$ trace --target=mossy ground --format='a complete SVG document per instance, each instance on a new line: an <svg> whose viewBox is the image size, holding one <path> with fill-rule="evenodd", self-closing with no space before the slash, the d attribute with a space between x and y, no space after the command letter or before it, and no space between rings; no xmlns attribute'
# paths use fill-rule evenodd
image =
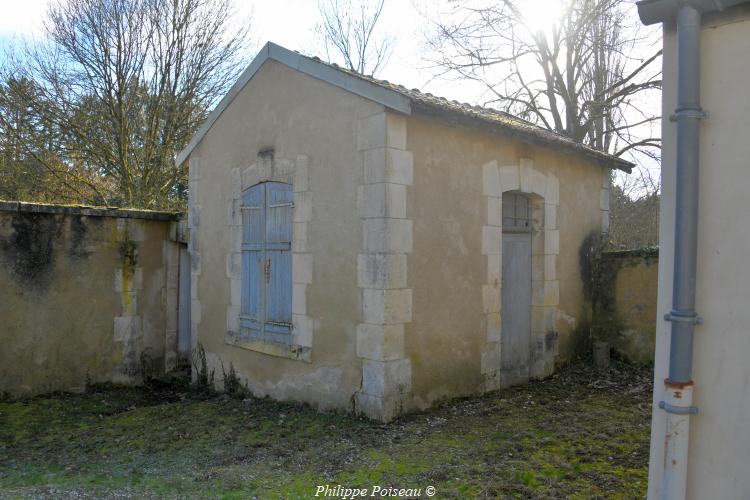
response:
<svg viewBox="0 0 750 500"><path fill-rule="evenodd" d="M309 408L262 399L231 399L224 396L203 397L175 387L156 390L111 387L94 389L85 394L45 397L19 402L0 402L0 497L33 497L78 498L135 497L314 498L316 485L422 487L435 486L438 498L636 498L646 496L651 378L650 370L620 364L604 375L584 365L575 365L548 379L478 397L454 401L386 425L344 415L317 412Z"/></svg>

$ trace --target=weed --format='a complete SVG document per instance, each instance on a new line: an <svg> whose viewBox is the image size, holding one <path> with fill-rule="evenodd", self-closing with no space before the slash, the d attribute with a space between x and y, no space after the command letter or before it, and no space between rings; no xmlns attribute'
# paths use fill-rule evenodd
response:
<svg viewBox="0 0 750 500"><path fill-rule="evenodd" d="M236 373L232 363L230 365L229 372L225 371L223 363L221 363L224 392L231 397L239 399L244 398L247 394L247 389L242 385L240 380Z"/></svg>
<svg viewBox="0 0 750 500"><path fill-rule="evenodd" d="M215 373L213 368L209 373L207 365L206 353L202 344L198 343L192 354L192 360L196 375L196 379L194 383L194 388L201 392L212 392L214 385L214 377Z"/></svg>

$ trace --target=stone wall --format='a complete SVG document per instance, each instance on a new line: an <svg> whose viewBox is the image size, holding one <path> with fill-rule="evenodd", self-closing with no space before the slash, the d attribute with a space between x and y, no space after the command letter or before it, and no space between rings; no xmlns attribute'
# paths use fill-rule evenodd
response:
<svg viewBox="0 0 750 500"><path fill-rule="evenodd" d="M606 252L602 255L594 300L593 333L596 340L606 341L618 353L635 362L650 363L654 360L658 274L658 249L641 249L628 251Z"/></svg>
<svg viewBox="0 0 750 500"><path fill-rule="evenodd" d="M173 368L177 362L177 323L179 247L177 241L177 214L158 212L6 202L0 202L0 374L0 393L22 396L61 390L82 390L87 382L137 383L144 374L157 374Z"/></svg>

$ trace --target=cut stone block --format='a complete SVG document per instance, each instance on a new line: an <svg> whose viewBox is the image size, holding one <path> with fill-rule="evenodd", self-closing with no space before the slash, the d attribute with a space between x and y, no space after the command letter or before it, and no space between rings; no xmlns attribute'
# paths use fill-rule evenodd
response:
<svg viewBox="0 0 750 500"><path fill-rule="evenodd" d="M358 286L362 288L377 288L382 289L405 288L407 281L407 256L404 254L362 254L358 256Z"/></svg>
<svg viewBox="0 0 750 500"><path fill-rule="evenodd" d="M404 116L392 113L386 113L386 146L395 149L405 150L407 146L407 126L406 117Z"/></svg>
<svg viewBox="0 0 750 500"><path fill-rule="evenodd" d="M531 192L541 197L546 197L547 187L547 176L543 173L535 169L531 169Z"/></svg>
<svg viewBox="0 0 750 500"><path fill-rule="evenodd" d="M486 315L486 323L487 321L486 330L487 335L486 342L500 342L501 338L501 328L502 322L501 313L491 313Z"/></svg>
<svg viewBox="0 0 750 500"><path fill-rule="evenodd" d="M544 255L544 280L557 280L557 255L553 254L549 255Z"/></svg>
<svg viewBox="0 0 750 500"><path fill-rule="evenodd" d="M239 332L240 325L239 327L240 305L231 305L227 307L226 320L226 327L228 331Z"/></svg>
<svg viewBox="0 0 750 500"><path fill-rule="evenodd" d="M516 191L520 189L520 185L519 166L504 166L500 168L500 181L503 192L510 191Z"/></svg>
<svg viewBox="0 0 750 500"><path fill-rule="evenodd" d="M314 326L314 321L306 315L292 314L294 342L298 345L308 347L312 347L312 343Z"/></svg>
<svg viewBox="0 0 750 500"><path fill-rule="evenodd" d="M312 218L312 194L309 190L304 192L298 192L294 193L294 198L293 221L296 222L309 222Z"/></svg>
<svg viewBox="0 0 750 500"><path fill-rule="evenodd" d="M366 184L358 187L358 209L361 218L406 218L406 186L397 184L392 184L380 183L378 184Z"/></svg>
<svg viewBox="0 0 750 500"><path fill-rule="evenodd" d="M500 176L500 172L496 161L492 161L482 166L483 184L483 193L484 195L498 198L502 196L503 189L501 183Z"/></svg>
<svg viewBox="0 0 750 500"><path fill-rule="evenodd" d="M364 241L363 245L366 252L371 253L410 253L412 250L412 221L405 219L364 219L363 224Z"/></svg>
<svg viewBox="0 0 750 500"><path fill-rule="evenodd" d="M306 315L306 291L307 285L303 284L293 284L292 291L292 312L295 314Z"/></svg>
<svg viewBox="0 0 750 500"><path fill-rule="evenodd" d="M299 284L308 284L312 283L313 272L312 265L312 255L308 253L292 253L292 282Z"/></svg>
<svg viewBox="0 0 750 500"><path fill-rule="evenodd" d="M548 204L559 205L559 181L557 177L553 174L548 174L546 179L547 185L546 183L545 202Z"/></svg>
<svg viewBox="0 0 750 500"><path fill-rule="evenodd" d="M239 307L241 303L241 278L232 278L228 281L230 281L230 304L235 305Z"/></svg>
<svg viewBox="0 0 750 500"><path fill-rule="evenodd" d="M559 281L556 280L552 281L545 281L544 286L544 306L557 306L559 303Z"/></svg>
<svg viewBox="0 0 750 500"><path fill-rule="evenodd" d="M533 183L534 175L535 171L533 167L533 161L528 159L521 159L520 162L519 172L520 176L520 190L525 193L533 193Z"/></svg>
<svg viewBox="0 0 750 500"><path fill-rule="evenodd" d="M487 343L481 354L481 364L480 368L482 374L485 374L501 370L501 342L491 342Z"/></svg>
<svg viewBox="0 0 750 500"><path fill-rule="evenodd" d="M138 291L143 289L143 274L141 266L125 268L117 268L115 271L115 287L114 285L115 292L121 293Z"/></svg>
<svg viewBox="0 0 750 500"><path fill-rule="evenodd" d="M483 307L484 313L499 313L500 311L501 304L500 287L491 285L483 285L482 289L483 299Z"/></svg>
<svg viewBox="0 0 750 500"><path fill-rule="evenodd" d="M292 252L303 253L308 251L307 240L307 223L303 222L294 222L293 225Z"/></svg>
<svg viewBox="0 0 750 500"><path fill-rule="evenodd" d="M390 361L378 361L365 359L363 362L363 369L362 392L371 395L387 398L394 395L405 395L411 391L411 363L409 359L405 359Z"/></svg>
<svg viewBox="0 0 750 500"><path fill-rule="evenodd" d="M491 226L500 227L502 226L502 200L500 197L488 196L487 199L487 225Z"/></svg>
<svg viewBox="0 0 750 500"><path fill-rule="evenodd" d="M357 141L357 146L359 151L382 147L386 146L386 113L379 113L365 118L361 118L358 122Z"/></svg>
<svg viewBox="0 0 750 500"><path fill-rule="evenodd" d="M502 256L497 254L495 255L487 255L487 283L500 288L502 276Z"/></svg>
<svg viewBox="0 0 750 500"><path fill-rule="evenodd" d="M404 358L404 324L386 325L359 324L357 328L357 356L371 360L382 361L396 360Z"/></svg>
<svg viewBox="0 0 750 500"><path fill-rule="evenodd" d="M555 255L559 254L559 230L545 229L544 234L544 253L547 255Z"/></svg>
<svg viewBox="0 0 750 500"><path fill-rule="evenodd" d="M118 316L114 318L114 340L118 342L128 342L141 337L141 317L134 315L127 315L125 316Z"/></svg>
<svg viewBox="0 0 750 500"><path fill-rule="evenodd" d="M413 157L411 152L388 148L379 148L364 151L364 180L366 184L377 183L388 183L406 185L411 185L413 181Z"/></svg>
<svg viewBox="0 0 750 500"><path fill-rule="evenodd" d="M546 203L544 207L544 227L547 229L557 229L557 205Z"/></svg>
<svg viewBox="0 0 750 500"><path fill-rule="evenodd" d="M483 226L482 237L482 251L483 255L501 255L502 251L502 230L500 227L490 226Z"/></svg>
<svg viewBox="0 0 750 500"><path fill-rule="evenodd" d="M412 291L409 289L385 290L373 289L363 289L363 318L365 323L374 324L393 324L410 322L412 317Z"/></svg>

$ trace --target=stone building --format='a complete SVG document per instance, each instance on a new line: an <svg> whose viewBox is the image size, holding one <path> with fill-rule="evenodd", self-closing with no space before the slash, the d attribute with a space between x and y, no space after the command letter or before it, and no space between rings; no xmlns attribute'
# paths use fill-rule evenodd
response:
<svg viewBox="0 0 750 500"><path fill-rule="evenodd" d="M219 374L231 364L255 394L306 402L323 409L353 410L381 420L452 397L479 393L551 374L557 362L568 358L582 335L576 333L587 318L579 261L580 248L588 235L607 231L610 170L630 170L630 164L498 111L461 104L353 73L268 43L177 159L190 164L189 246L192 262L192 342L204 345L209 365Z"/></svg>

